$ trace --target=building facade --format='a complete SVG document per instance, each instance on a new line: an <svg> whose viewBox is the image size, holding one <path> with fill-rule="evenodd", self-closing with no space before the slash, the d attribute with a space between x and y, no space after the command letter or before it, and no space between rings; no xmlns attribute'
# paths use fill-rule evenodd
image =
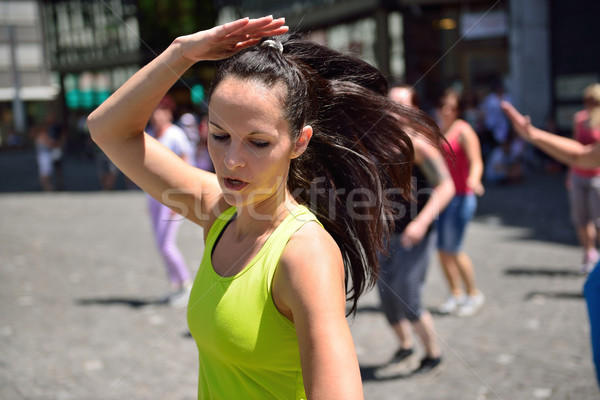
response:
<svg viewBox="0 0 600 400"><path fill-rule="evenodd" d="M45 112L45 104L55 99L59 91L59 87L53 78L44 50L43 30L40 21L40 11L37 0L9 1L0 1L0 146L17 145L23 142L31 121L42 116Z"/></svg>
<svg viewBox="0 0 600 400"><path fill-rule="evenodd" d="M353 52L376 66L392 80L414 85L426 108L433 108L439 95L445 88L454 87L475 101L481 100L496 82L501 82L517 106L529 114L536 125L553 127L563 134L568 133L573 112L581 106L581 91L587 84L600 81L600 60L598 56L600 27L594 19L600 12L600 2L583 0L343 0L332 1L320 0L286 3L265 0L240 0L235 7L223 6L220 11L229 18L245 15L255 16L269 14L284 15L291 28L342 51Z"/></svg>
<svg viewBox="0 0 600 400"><path fill-rule="evenodd" d="M478 101L489 91L493 82L502 82L518 107L530 115L536 125L545 126L552 121L560 133L568 133L571 114L581 106L581 91L587 84L600 80L600 59L598 55L600 27L593 19L600 13L600 2L583 0L306 0L299 2L284 2L271 0L205 1L192 0L143 2L138 0L42 0L2 2L17 10L13 4L37 3L41 22L36 25L39 39L42 31L45 40L38 39L38 47L47 50L39 58L55 75L62 94L66 119L70 110L85 113L94 108L144 63L161 51L176 35L185 34L242 16L283 15L292 29L339 50L356 54L379 68L390 80L415 85L425 109L433 109L439 95L445 88L454 87ZM212 63L200 63L175 86L182 102L188 101L190 88L200 85L206 87L212 78ZM0 87L6 88L3 99L15 100L9 87L14 83L5 57L4 65L0 60ZM46 71L37 74L38 78L50 83L52 75ZM0 44L6 54L10 46ZM57 86L47 83L55 91Z"/></svg>
<svg viewBox="0 0 600 400"><path fill-rule="evenodd" d="M78 112L85 114L100 104L138 69L142 59L137 4L135 0L120 0L92 1L79 0L61 1L47 0L40 2L43 23L45 30L47 55L51 69L57 74L62 92L61 98L63 115L63 120Z"/></svg>

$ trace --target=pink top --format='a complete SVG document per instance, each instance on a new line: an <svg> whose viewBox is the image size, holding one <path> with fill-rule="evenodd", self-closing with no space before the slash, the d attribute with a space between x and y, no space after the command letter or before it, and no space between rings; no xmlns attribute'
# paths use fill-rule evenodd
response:
<svg viewBox="0 0 600 400"><path fill-rule="evenodd" d="M467 181L469 174L470 164L466 153L459 140L461 136L462 131L465 127L466 121L461 120L457 120L451 127L449 132L446 135L447 141L443 142L444 155L446 162L454 183L457 195L465 195L473 193L473 190L467 185Z"/></svg>
<svg viewBox="0 0 600 400"><path fill-rule="evenodd" d="M600 128L592 129L589 124L589 114L587 110L583 110L576 113L574 117L574 139L583 144L584 145L592 144L600 141ZM598 168L587 169L572 167L571 169L572 173L582 177L591 177L600 175L600 167Z"/></svg>

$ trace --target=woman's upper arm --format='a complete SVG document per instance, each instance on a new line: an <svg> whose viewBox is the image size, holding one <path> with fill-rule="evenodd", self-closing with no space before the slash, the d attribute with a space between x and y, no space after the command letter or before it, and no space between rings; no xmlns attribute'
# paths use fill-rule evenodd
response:
<svg viewBox="0 0 600 400"><path fill-rule="evenodd" d="M423 173L429 184L435 187L441 183L446 182L453 182L444 158L440 150L427 143L426 143L419 139L413 139L413 143L415 150L415 162Z"/></svg>
<svg viewBox="0 0 600 400"><path fill-rule="evenodd" d="M477 134L471 127L468 123L465 122L461 133L461 137L463 141L466 154L471 164L476 163L482 163L481 149L479 140Z"/></svg>
<svg viewBox="0 0 600 400"><path fill-rule="evenodd" d="M359 367L351 334L345 315L345 294L343 262L339 249L333 239L317 223L308 223L292 236L282 255L274 280L273 295L277 305L290 313L297 333L304 381L307 397L313 399L362 399L362 386Z"/></svg>
<svg viewBox="0 0 600 400"><path fill-rule="evenodd" d="M436 214L431 216L432 219L437 218L439 211L445 208L455 194L455 190L454 183L443 156L439 150L428 144L420 141L415 141L415 149L416 159L419 168L433 189L431 195L433 200L421 210L420 214L426 211L428 207L434 207Z"/></svg>
<svg viewBox="0 0 600 400"><path fill-rule="evenodd" d="M182 215L204 227L213 222L210 213L221 197L221 190L214 174L194 167L187 163L173 152L146 133L133 135L121 140L109 140L105 142L97 142L100 147L120 170L143 190L153 197Z"/></svg>

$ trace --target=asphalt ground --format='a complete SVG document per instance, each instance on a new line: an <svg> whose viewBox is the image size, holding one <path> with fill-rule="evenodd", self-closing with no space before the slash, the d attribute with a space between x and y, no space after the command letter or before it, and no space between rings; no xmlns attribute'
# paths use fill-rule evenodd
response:
<svg viewBox="0 0 600 400"><path fill-rule="evenodd" d="M93 164L76 158L65 163L66 192L40 193L31 152L0 153L0 359L0 399L167 399L180 400L196 398L197 372L197 349L187 330L185 311L159 304L158 299L168 290L166 275L152 240L145 195L137 190L99 191ZM480 200L477 216L468 231L465 246L474 263L478 285L488 300L482 312L471 318L433 315L444 356L443 370L432 376L376 380L373 371L388 360L398 345L380 310L375 290L363 296L356 316L349 319L361 367L366 399L434 399L499 400L528 399L584 400L600 398L591 363L588 320L581 289L585 278L577 273L581 256L569 218L563 174L537 173L518 185L490 187ZM191 269L197 269L203 249L201 229L184 220L177 239ZM447 297L447 291L436 256L430 266L424 298L432 312Z"/></svg>

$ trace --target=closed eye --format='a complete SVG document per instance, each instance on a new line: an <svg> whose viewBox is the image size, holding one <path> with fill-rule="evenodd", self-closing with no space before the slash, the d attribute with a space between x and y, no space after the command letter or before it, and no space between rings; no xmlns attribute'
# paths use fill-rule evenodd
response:
<svg viewBox="0 0 600 400"><path fill-rule="evenodd" d="M214 140L219 141L225 141L225 140L229 139L230 136L227 134L218 134L212 133L211 136Z"/></svg>
<svg viewBox="0 0 600 400"><path fill-rule="evenodd" d="M263 148L269 146L269 142L263 141L252 141L251 143L255 146L259 148Z"/></svg>

